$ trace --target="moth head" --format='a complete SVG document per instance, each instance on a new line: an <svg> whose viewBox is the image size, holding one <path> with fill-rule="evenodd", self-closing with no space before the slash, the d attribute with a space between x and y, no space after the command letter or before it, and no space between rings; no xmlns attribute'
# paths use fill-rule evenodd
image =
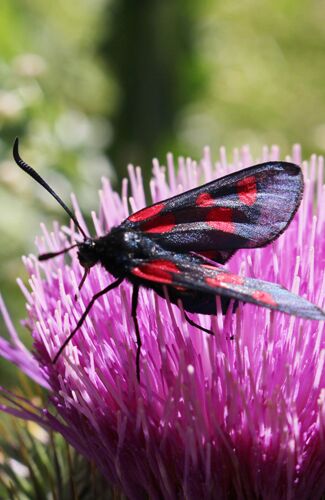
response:
<svg viewBox="0 0 325 500"><path fill-rule="evenodd" d="M78 259L81 266L88 270L96 264L98 263L99 259L96 242L93 238L86 238L83 242L78 244Z"/></svg>
<svg viewBox="0 0 325 500"><path fill-rule="evenodd" d="M19 143L18 138L16 138L13 147L13 156L15 161L19 167L43 187L61 206L74 222L77 228L83 236L84 240L82 243L76 243L66 248L55 252L50 252L39 255L39 261L45 261L66 253L77 246L78 250L78 257L80 264L84 267L85 271L79 286L79 290L80 290L91 267L95 265L98 261L95 241L87 236L85 232L79 223L75 215L59 196L40 175L39 173L35 171L32 167L22 160L19 153Z"/></svg>

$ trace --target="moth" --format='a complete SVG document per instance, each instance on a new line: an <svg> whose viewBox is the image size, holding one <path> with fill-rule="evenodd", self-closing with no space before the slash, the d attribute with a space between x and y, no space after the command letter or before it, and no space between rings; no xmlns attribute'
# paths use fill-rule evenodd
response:
<svg viewBox="0 0 325 500"><path fill-rule="evenodd" d="M299 207L303 191L303 177L300 167L290 162L271 161L241 170L147 207L133 214L104 236L93 238L88 237L73 213L38 173L20 158L17 137L13 147L13 156L18 166L28 174L52 195L72 219L84 239L60 251L40 255L39 260L44 261L65 253L76 247L79 263L85 270L78 290L80 290L92 266L99 264L116 279L93 296L79 320L54 357L53 364L83 323L96 300L120 285L126 279L133 285L131 313L134 323L137 344L136 359L136 370L138 381L140 376L141 337L137 317L137 307L140 287L150 288L163 298L167 296L171 302L177 304L181 301L187 322L210 335L214 332L196 324L187 313L197 313L212 315L217 313L216 296L220 297L223 314L231 306L234 311L239 301L314 320L325 320L325 312L310 302L277 284L234 274L223 266L238 249L263 247L275 240L288 226Z"/></svg>

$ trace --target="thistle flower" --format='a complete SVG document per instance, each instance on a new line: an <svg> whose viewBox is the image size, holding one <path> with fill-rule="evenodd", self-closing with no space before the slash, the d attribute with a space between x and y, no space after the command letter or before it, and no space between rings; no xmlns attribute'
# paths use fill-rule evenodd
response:
<svg viewBox="0 0 325 500"><path fill-rule="evenodd" d="M95 293L113 280L100 266L92 270L78 299L74 299L82 273L74 249L69 264L63 256L40 264L34 256L23 258L30 277L28 288L19 279L19 284L26 298L28 317L26 324L34 338L34 354L28 353L19 340L2 301L0 306L12 340L0 342L0 353L36 381L49 389L50 402L47 408L38 408L2 390L4 411L41 424L61 433L71 445L96 464L105 477L131 499L154 498L210 498L317 499L325 492L325 416L324 323L300 319L250 305L240 305L235 314L213 317L196 315L195 321L216 332L215 337L204 335L185 321L181 310L160 298L152 290L141 290L138 308L138 316L143 344L141 364L141 385L136 381L134 328L130 313L130 286L126 283L97 300L83 326L54 365L50 362ZM300 209L286 232L268 247L249 251L238 251L229 263L230 270L246 275L280 283L322 307L324 300L325 281L323 272L325 252L323 236L325 230L323 173L323 159L312 156L310 163L304 162L305 192ZM179 159L176 175L172 155L167 157L167 169L154 160L150 194L154 202L256 162L278 159L279 150L265 148L257 161L252 160L249 150L235 151L233 164L228 164L223 149L219 163L213 165L208 148L198 164L189 159ZM101 192L99 215L92 214L95 231L101 236L128 216L128 181L124 180L121 198L104 178ZM51 234L42 226L43 236L37 242L38 252L57 251L75 240L74 227L60 229L56 224ZM129 200L132 212L146 205L140 169L129 166L129 176L132 194ZM295 146L292 161L300 164L300 149ZM84 224L77 202L72 198L77 218Z"/></svg>

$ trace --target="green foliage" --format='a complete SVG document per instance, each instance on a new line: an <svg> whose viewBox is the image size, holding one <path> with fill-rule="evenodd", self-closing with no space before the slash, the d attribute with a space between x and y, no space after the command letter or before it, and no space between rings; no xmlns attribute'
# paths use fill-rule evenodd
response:
<svg viewBox="0 0 325 500"><path fill-rule="evenodd" d="M59 206L13 164L11 150L15 136L20 136L23 157L40 171L68 203L70 191L77 191L83 200L83 208L87 213L96 206L98 186L102 175L112 176L112 169L104 153L112 135L108 116L111 91L110 78L105 74L96 55L97 27L101 6L101 2L65 2L61 0L57 2L2 0L0 11L0 38L1 42L0 73L1 84L0 97L0 228L2 245L0 245L0 270L1 292L9 304L11 314L18 319L24 317L23 307L24 300L16 284L17 275L26 277L21 261L21 255L34 250L34 237L39 231L39 223L58 218L62 221L66 219ZM5 330L0 319L1 335L5 335ZM8 380L7 371L0 379Z"/></svg>
<svg viewBox="0 0 325 500"><path fill-rule="evenodd" d="M45 429L34 423L30 423L2 414L0 415L0 498L16 500L41 500L45 499L54 500L120 500L124 498L118 491L108 485L96 468L66 443L62 436ZM49 405L47 394L28 381L26 377L20 377L21 390L36 406L43 407Z"/></svg>
<svg viewBox="0 0 325 500"><path fill-rule="evenodd" d="M121 0L108 5L105 20L106 25L110 19L110 30L103 30L103 38L101 46L101 54L108 68L112 68L118 87L118 99L112 114L112 125L117 134L109 151L115 165L124 165L131 161L144 167L144 175L149 174L152 158L166 155L166 149L174 148L177 143L178 125L178 113L186 106L192 103L204 90L205 75L202 71L201 60L196 45L198 35L197 30L202 9L197 1L189 0L176 2L172 0L159 1L155 0L140 0L136 2Z"/></svg>
<svg viewBox="0 0 325 500"><path fill-rule="evenodd" d="M210 144L216 153L221 144L229 149L249 143L255 153L259 154L261 145L278 143L286 155L292 144L298 142L302 144L305 156L316 152L323 153L325 149L325 125L323 112L325 96L323 54L325 39L325 29L322 20L325 5L320 2L269 0L249 0L241 1L231 0L226 2L209 2L204 15L199 21L201 28L197 41L200 46L201 61L209 75L206 91L199 100L183 111L183 119L180 124L180 131L185 149L196 155L204 143Z"/></svg>
<svg viewBox="0 0 325 500"><path fill-rule="evenodd" d="M62 436L48 432L34 424L25 424L19 423L13 419L6 419L5 423L0 427L0 446L3 452L0 463L0 498L10 498L16 500L42 500L46 498L56 500L87 499L119 499L123 498L117 491L109 487L97 470L65 442ZM8 430L10 430L10 441L8 437Z"/></svg>

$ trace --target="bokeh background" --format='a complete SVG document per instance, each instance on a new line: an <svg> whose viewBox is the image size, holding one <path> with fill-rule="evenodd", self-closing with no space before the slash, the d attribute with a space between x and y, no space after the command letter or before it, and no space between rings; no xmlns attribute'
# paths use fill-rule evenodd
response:
<svg viewBox="0 0 325 500"><path fill-rule="evenodd" d="M32 251L40 222L67 221L67 216L49 195L14 165L11 152L14 136L20 136L22 156L40 172L67 202L72 190L78 195L84 214L98 207L97 193L102 175L109 176L118 190L128 162L142 166L146 180L150 177L151 159L156 156L163 162L167 151L198 158L204 145L209 144L216 158L220 145L225 145L230 155L233 147L249 144L257 156L263 144L279 143L285 155L293 142L301 142L305 157L312 152L323 154L325 147L325 68L324 59L325 37L325 4L319 0L195 0L55 0L0 0L0 277L1 291L17 326L24 315L24 302L16 284L16 276L25 276L20 256ZM15 383L15 375L6 363L0 364L0 383ZM28 335L21 329L25 342L30 343ZM6 335L1 322L1 335Z"/></svg>

